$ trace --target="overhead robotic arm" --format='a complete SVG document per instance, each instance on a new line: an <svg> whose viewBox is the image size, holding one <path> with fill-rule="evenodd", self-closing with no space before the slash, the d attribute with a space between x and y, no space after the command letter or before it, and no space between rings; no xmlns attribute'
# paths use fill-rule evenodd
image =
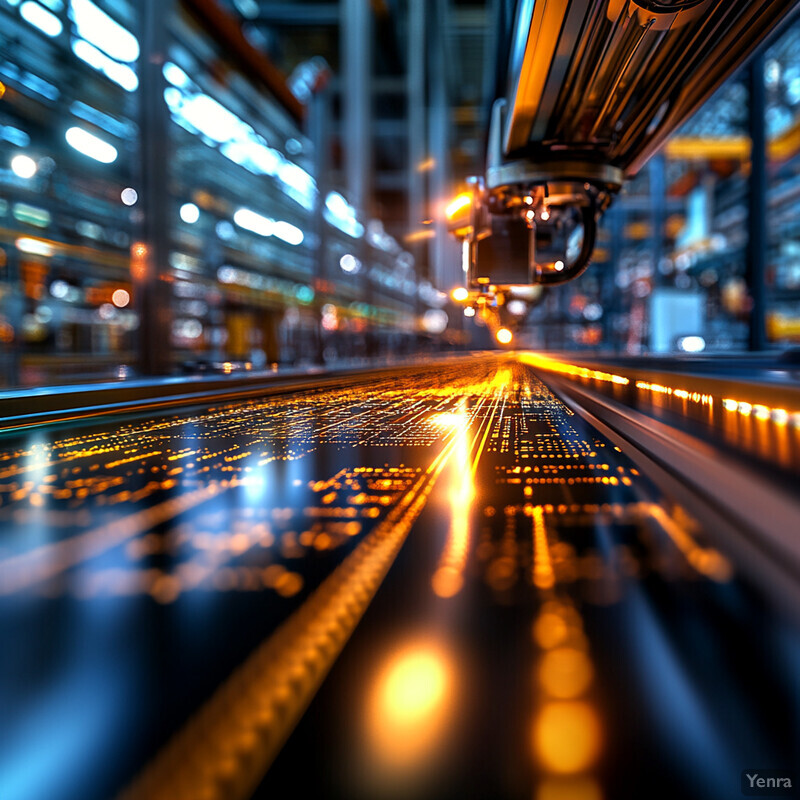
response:
<svg viewBox="0 0 800 800"><path fill-rule="evenodd" d="M485 175L470 182L469 190L447 211L450 228L463 242L465 286L473 294L496 295L522 285L553 285L573 279L588 267L594 245L597 222L627 178L632 177L662 144L756 48L796 4L793 0L517 0L514 26L507 47L509 54L505 95L495 101L491 115Z"/></svg>

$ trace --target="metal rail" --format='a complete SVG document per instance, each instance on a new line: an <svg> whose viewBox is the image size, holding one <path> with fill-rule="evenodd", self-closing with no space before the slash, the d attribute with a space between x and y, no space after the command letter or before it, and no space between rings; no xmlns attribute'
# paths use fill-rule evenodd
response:
<svg viewBox="0 0 800 800"><path fill-rule="evenodd" d="M256 373L251 375L207 378L169 378L8 392L0 395L0 434L43 425L70 423L121 414L137 413L183 406L220 403L233 400L342 385L353 385L398 372L404 373L439 364L451 364L460 360L468 362L476 357L472 354L445 357L441 356L426 362L404 362L325 370L321 368L291 373Z"/></svg>
<svg viewBox="0 0 800 800"><path fill-rule="evenodd" d="M543 379L571 409L622 449L657 486L684 506L704 527L717 544L736 554L738 563L744 566L750 578L763 586L786 611L797 615L800 594L800 498L791 495L743 461L722 460L718 450L699 439L561 377L548 374Z"/></svg>

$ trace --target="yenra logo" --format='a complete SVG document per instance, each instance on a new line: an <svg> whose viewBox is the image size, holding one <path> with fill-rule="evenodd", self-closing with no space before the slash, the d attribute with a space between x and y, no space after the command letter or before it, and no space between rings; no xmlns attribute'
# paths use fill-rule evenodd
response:
<svg viewBox="0 0 800 800"><path fill-rule="evenodd" d="M741 778L741 788L742 794L752 796L794 796L794 776L792 772L785 770L771 770L743 770Z"/></svg>
<svg viewBox="0 0 800 800"><path fill-rule="evenodd" d="M756 773L751 775L747 773L746 777L750 782L750 788L784 788L788 789L792 788L791 778L787 777L769 777L765 778Z"/></svg>

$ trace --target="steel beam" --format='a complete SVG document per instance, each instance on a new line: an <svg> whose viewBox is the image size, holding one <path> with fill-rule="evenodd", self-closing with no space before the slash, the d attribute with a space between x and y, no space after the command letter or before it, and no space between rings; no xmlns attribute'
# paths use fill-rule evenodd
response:
<svg viewBox="0 0 800 800"><path fill-rule="evenodd" d="M664 254L664 231L666 223L666 163L664 154L660 153L652 158L648 166L649 172L651 208L653 276L655 285L664 285L664 277L660 270L659 266Z"/></svg>
<svg viewBox="0 0 800 800"><path fill-rule="evenodd" d="M453 248L448 246L451 241L442 210L447 201L450 190L450 111L448 89L448 64L446 54L446 41L447 37L446 18L448 6L447 0L436 0L434 8L433 35L428 42L430 96L429 101L429 155L435 160L431 174L429 214L434 220L435 237L430 241L429 254L433 283L442 290L448 290L463 281L458 254L453 258Z"/></svg>
<svg viewBox="0 0 800 800"><path fill-rule="evenodd" d="M766 140L766 94L764 82L764 56L762 51L751 62L748 75L749 95L749 129L751 140L751 168L749 180L749 198L747 264L746 277L752 305L749 324L749 349L755 351L764 350L767 344L766 333L766 268L768 240L767 235L767 163Z"/></svg>
<svg viewBox="0 0 800 800"><path fill-rule="evenodd" d="M329 274L331 267L327 262L327 227L323 218L323 210L325 206L325 199L329 191L330 166L331 118L331 101L329 88L325 87L314 93L311 98L307 117L307 131L314 147L314 176L317 184L318 198L314 214L314 229L317 235L316 277L324 279L336 276Z"/></svg>
<svg viewBox="0 0 800 800"><path fill-rule="evenodd" d="M372 69L371 12L368 0L342 0L341 40L341 55L345 90L343 95L344 137L343 143L347 194L347 199L363 215L368 211L370 186L369 179L372 165L371 116L371 97L370 84Z"/></svg>
<svg viewBox="0 0 800 800"><path fill-rule="evenodd" d="M408 188L408 231L414 231L425 216L425 197L424 176L420 169L426 155L425 74L426 61L425 14L425 0L409 0L408 22L407 69Z"/></svg>
<svg viewBox="0 0 800 800"><path fill-rule="evenodd" d="M139 371L145 375L166 375L170 367L171 301L169 283L164 279L168 270L170 242L170 204L167 189L170 168L169 145L169 113L163 98L166 83L161 69L167 58L169 35L164 20L175 14L174 0L142 0L139 6L141 37L139 109L140 149L139 167L140 209L142 215L137 240L132 246L131 265L134 305L139 315Z"/></svg>

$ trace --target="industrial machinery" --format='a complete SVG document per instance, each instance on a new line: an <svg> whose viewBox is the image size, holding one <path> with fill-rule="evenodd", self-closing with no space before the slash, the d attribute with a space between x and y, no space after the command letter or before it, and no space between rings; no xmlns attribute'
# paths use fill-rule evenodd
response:
<svg viewBox="0 0 800 800"><path fill-rule="evenodd" d="M504 96L497 98L492 109L484 176L471 180L467 191L448 208L449 229L463 242L464 301L473 304L481 297L503 298L513 286L562 284L581 274L590 262L598 219L627 178L633 177L652 154L755 49L795 5L791 0L634 0L519 0L504 51L508 54Z"/></svg>

